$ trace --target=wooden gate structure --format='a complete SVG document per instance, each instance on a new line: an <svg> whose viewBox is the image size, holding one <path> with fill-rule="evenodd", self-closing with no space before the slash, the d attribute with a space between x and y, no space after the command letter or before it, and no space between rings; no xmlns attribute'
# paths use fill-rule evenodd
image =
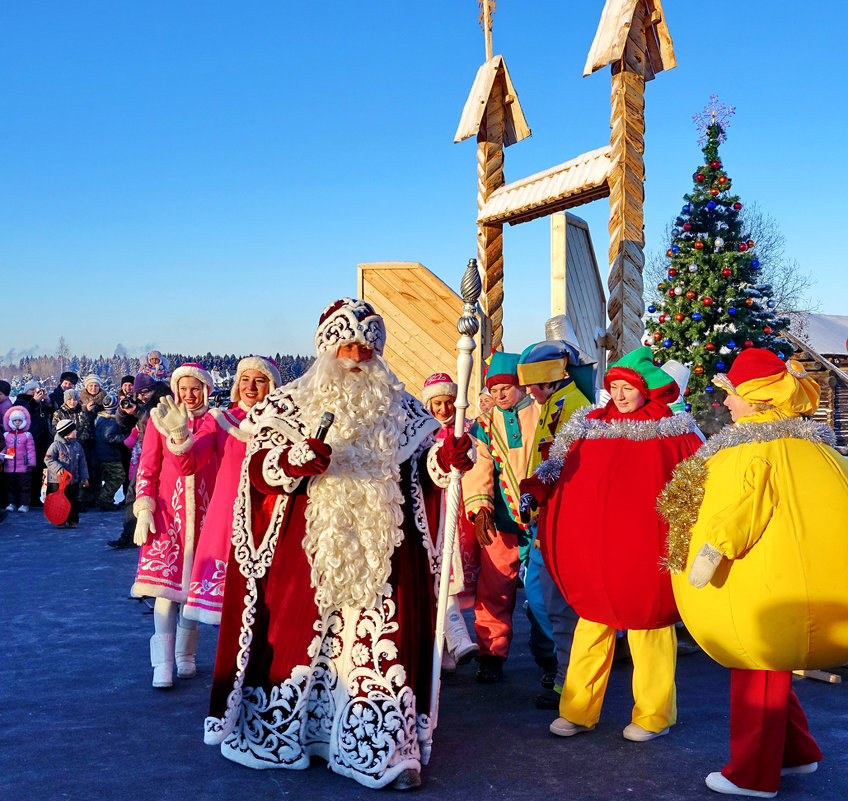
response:
<svg viewBox="0 0 848 801"><path fill-rule="evenodd" d="M502 55L492 55L492 18L495 0L479 0L487 60L479 69L464 108L454 142L477 136L478 261L484 278L481 303L484 314L483 353L502 347L503 259L503 224L513 225L610 196L608 302L609 330L598 338L597 344L608 349L613 360L641 345L644 309L642 273L644 265L643 201L644 197L644 87L658 72L676 66L673 47L660 0L607 0L586 62L584 77L609 65L612 73L610 143L535 174L506 185L503 177L504 148L531 135ZM565 283L565 271L557 263L558 255L552 247L552 317L566 293L565 287L556 288L557 279Z"/></svg>

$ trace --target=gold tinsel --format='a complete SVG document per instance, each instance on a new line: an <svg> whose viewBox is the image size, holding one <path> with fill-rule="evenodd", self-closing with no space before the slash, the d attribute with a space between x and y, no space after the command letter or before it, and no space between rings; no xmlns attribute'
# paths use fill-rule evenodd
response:
<svg viewBox="0 0 848 801"><path fill-rule="evenodd" d="M686 567L692 528L697 520L704 493L704 487L708 471L705 460L696 454L678 465L673 472L671 479L659 496L657 503L657 509L669 525L666 567L673 572L682 572Z"/></svg>

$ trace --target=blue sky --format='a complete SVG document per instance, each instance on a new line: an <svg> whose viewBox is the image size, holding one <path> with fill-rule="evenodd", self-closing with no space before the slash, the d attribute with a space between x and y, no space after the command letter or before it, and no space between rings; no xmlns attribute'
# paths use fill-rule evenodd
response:
<svg viewBox="0 0 848 801"><path fill-rule="evenodd" d="M0 258L4 315L0 361L28 352L53 353L61 335L75 353L111 354L119 342L135 355L152 345L166 352L310 353L317 314L334 297L355 293L357 262L418 260L456 288L468 258L475 255L476 161L474 140L452 144L462 108L484 53L475 0L337 2L142 0L123 2L7 0L0 10L3 124L0 128ZM839 238L847 164L842 155L848 118L841 53L848 16L844 4L771 2L664 3L679 66L649 82L646 94L646 250L656 249L701 159L692 117L714 94L737 109L721 153L737 194L779 220L792 257L817 278L812 294L824 314L848 314L848 265ZM504 55L533 135L505 151L508 182L609 143L609 69L580 77L603 6L602 0L500 0L495 16L494 51ZM539 337L548 314L549 227L545 219L505 230L505 345L516 351ZM605 199L572 211L588 220L605 283L608 203Z"/></svg>

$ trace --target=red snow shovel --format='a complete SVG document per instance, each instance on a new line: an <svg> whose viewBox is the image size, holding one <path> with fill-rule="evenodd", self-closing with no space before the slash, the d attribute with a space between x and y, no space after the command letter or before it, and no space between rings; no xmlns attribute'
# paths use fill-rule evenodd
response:
<svg viewBox="0 0 848 801"><path fill-rule="evenodd" d="M69 471L65 470L58 478L59 484L58 489L46 496L43 508L46 519L51 523L58 526L65 523L70 513L70 503L65 495L64 491L67 485L71 483L73 476Z"/></svg>

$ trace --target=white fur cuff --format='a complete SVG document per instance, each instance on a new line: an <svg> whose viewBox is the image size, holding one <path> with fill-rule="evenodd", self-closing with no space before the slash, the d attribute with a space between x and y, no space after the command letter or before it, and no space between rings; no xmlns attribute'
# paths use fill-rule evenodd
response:
<svg viewBox="0 0 848 801"><path fill-rule="evenodd" d="M288 452L287 456L289 464L296 466L301 466L315 459L316 455L305 440L302 441L292 446Z"/></svg>
<svg viewBox="0 0 848 801"><path fill-rule="evenodd" d="M437 462L437 454L442 445L443 440L430 447L427 457L427 466L428 472L434 484L442 489L446 489L450 483L450 472L444 472Z"/></svg>
<svg viewBox="0 0 848 801"><path fill-rule="evenodd" d="M133 514L137 517L140 511L146 510L152 513L156 510L156 501L153 497L147 496L140 496L142 497L137 497L133 504Z"/></svg>
<svg viewBox="0 0 848 801"><path fill-rule="evenodd" d="M169 436L166 440L168 450L173 454L177 456L183 455L190 450L194 442L193 434L190 431L186 440L181 443L177 443Z"/></svg>

